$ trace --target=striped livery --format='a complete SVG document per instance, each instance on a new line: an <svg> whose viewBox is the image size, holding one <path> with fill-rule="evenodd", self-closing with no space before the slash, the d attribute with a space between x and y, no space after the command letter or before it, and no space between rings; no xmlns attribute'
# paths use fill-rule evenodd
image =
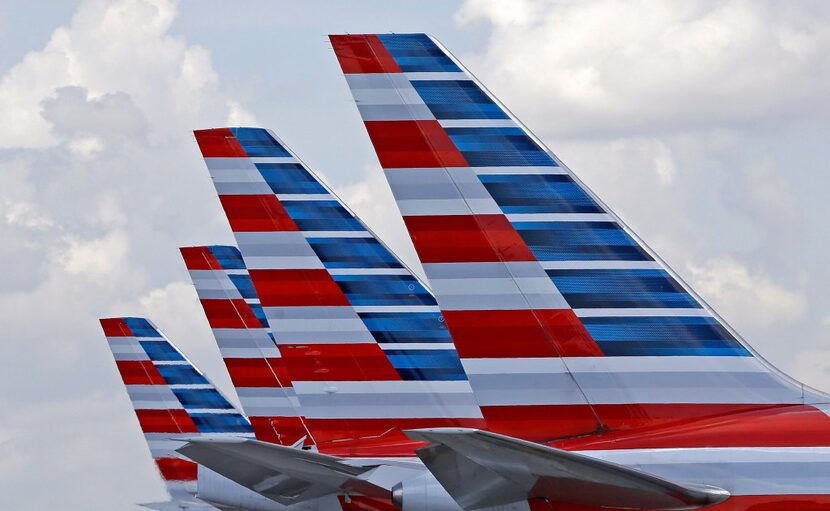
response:
<svg viewBox="0 0 830 511"><path fill-rule="evenodd" d="M184 444L175 439L202 436L208 437L227 436L251 436L251 425L195 366L147 319L130 317L100 319L101 325L153 458L173 500L187 500L192 507L189 496L196 493L197 465L181 457L175 450Z"/></svg>
<svg viewBox="0 0 830 511"><path fill-rule="evenodd" d="M670 270L547 149L444 49L425 34L331 35L333 47L451 333L462 362L491 430L504 430L505 421L521 421L522 437L539 440L645 426L782 404L800 404L825 400L786 378L752 353Z"/></svg>
<svg viewBox="0 0 830 511"><path fill-rule="evenodd" d="M306 423L321 452L356 453L359 445L378 445L359 452L366 454L413 454L410 447L396 447L399 442L409 444L400 429L431 426L483 426L481 413L434 298L401 262L269 131L255 128L222 128L194 132L239 247L249 277L236 276L258 300L263 311L253 324L267 326L274 338Z"/></svg>
<svg viewBox="0 0 830 511"><path fill-rule="evenodd" d="M267 328L268 324L241 255L236 247L226 246L185 247L180 250L232 381L239 397L243 410L250 420L257 439L290 446L306 436L306 444L313 444L313 439L298 412L299 406L280 352Z"/></svg>

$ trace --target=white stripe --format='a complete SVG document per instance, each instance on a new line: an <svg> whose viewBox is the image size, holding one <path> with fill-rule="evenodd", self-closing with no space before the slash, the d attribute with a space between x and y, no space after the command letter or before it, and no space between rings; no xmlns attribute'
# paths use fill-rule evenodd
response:
<svg viewBox="0 0 830 511"><path fill-rule="evenodd" d="M397 204L402 216L450 216L471 215L499 214L503 212L491 197L482 198L456 197L444 199L397 199Z"/></svg>
<svg viewBox="0 0 830 511"><path fill-rule="evenodd" d="M283 257L277 256L244 256L246 266L251 270L260 269L324 269L322 262L315 256L287 256Z"/></svg>
<svg viewBox="0 0 830 511"><path fill-rule="evenodd" d="M595 450L581 451L573 451L584 455L625 464L660 463L675 464L682 463L719 462L740 463L763 462L776 462L785 460L795 462L830 461L830 447L707 447L703 448L636 449Z"/></svg>
<svg viewBox="0 0 830 511"><path fill-rule="evenodd" d="M689 371L734 373L741 372L768 372L767 367L753 357L734 357L678 356L674 357L644 356L642 357L577 357L557 358L553 357L517 358L472 358L462 359L462 364L467 374L538 373L563 373L569 371L576 373L623 373L638 372L645 373Z"/></svg>
<svg viewBox="0 0 830 511"><path fill-rule="evenodd" d="M323 418L407 418L451 417L480 418L482 413L467 381L367 381L353 382L336 381L332 382L293 382L303 413L306 417Z"/></svg>
<svg viewBox="0 0 830 511"><path fill-rule="evenodd" d="M359 313L364 312L440 312L440 308L437 306L427 306L423 305L417 306L406 306L403 305L399 306L355 306L354 310Z"/></svg>
<svg viewBox="0 0 830 511"><path fill-rule="evenodd" d="M377 393L382 394L411 393L434 394L471 393L472 389L467 381L426 381L404 380L392 380L390 381L294 381L293 385L297 395L308 394L370 394Z"/></svg>
<svg viewBox="0 0 830 511"><path fill-rule="evenodd" d="M626 309L604 308L598 308L594 309L573 309L574 313L579 317L642 317L657 316L662 317L681 316L685 317L710 316L707 310L703 309L669 308L630 308Z"/></svg>
<svg viewBox="0 0 830 511"><path fill-rule="evenodd" d="M564 364L561 358L556 358L552 357L546 358L538 357L540 358L471 358L461 359L462 364L465 371L468 375L481 374L503 374L508 373L515 374L534 373L532 374L545 373L563 373L567 372Z"/></svg>

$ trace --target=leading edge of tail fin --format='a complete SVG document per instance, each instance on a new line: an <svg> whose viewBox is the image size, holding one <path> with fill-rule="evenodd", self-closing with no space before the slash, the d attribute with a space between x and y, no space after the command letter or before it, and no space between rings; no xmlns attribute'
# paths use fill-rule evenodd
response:
<svg viewBox="0 0 830 511"><path fill-rule="evenodd" d="M250 424L199 370L147 319L134 317L118 317L99 320L153 458L172 498L177 501L181 500L192 501L190 497L196 493L197 465L178 454L175 450L186 443L175 438L238 436L253 437Z"/></svg>
<svg viewBox="0 0 830 511"><path fill-rule="evenodd" d="M323 442L353 438L408 441L401 431L415 424L481 425L481 415L435 301L418 279L333 195L271 131L257 128L220 128L194 132L228 219L250 278L291 379L304 417L322 451Z"/></svg>
<svg viewBox="0 0 830 511"><path fill-rule="evenodd" d="M545 427L552 435L637 426L774 404L826 401L825 397L805 394L805 389L764 362L586 187L439 43L425 34L330 35L331 42L377 154L484 414L507 413L551 421ZM555 427L564 417L570 428Z"/></svg>

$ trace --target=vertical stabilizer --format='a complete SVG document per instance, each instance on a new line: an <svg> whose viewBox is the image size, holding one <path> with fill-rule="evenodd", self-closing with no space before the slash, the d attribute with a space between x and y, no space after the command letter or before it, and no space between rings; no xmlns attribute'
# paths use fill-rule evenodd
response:
<svg viewBox="0 0 830 511"><path fill-rule="evenodd" d="M147 319L130 317L100 319L107 341L154 460L173 500L191 502L196 491L197 465L174 451L183 445L177 438L236 436L253 437L250 424L194 365Z"/></svg>

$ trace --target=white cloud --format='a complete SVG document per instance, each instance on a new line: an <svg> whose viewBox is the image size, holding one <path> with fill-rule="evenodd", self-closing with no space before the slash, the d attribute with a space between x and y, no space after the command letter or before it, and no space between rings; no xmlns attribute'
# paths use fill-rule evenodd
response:
<svg viewBox="0 0 830 511"><path fill-rule="evenodd" d="M125 232L119 230L115 230L100 238L90 240L68 239L68 249L58 255L57 260L61 262L65 271L69 274L85 274L91 276L112 276L116 269L125 269L129 251L129 238Z"/></svg>
<svg viewBox="0 0 830 511"><path fill-rule="evenodd" d="M0 361L0 387L15 390L0 395L0 404L15 417L0 426L0 473L4 482L4 506L16 509L131 509L137 502L163 498L159 482L96 319L116 315L149 315L225 388L230 386L209 331L176 249L206 235L200 242L223 242L230 237L220 218L214 195L190 131L201 127L222 125L229 119L257 122L235 98L223 91L207 50L169 33L178 6L174 0L87 0L81 3L70 22L54 31L43 49L32 51L0 77L0 237L0 257L8 271L0 282L0 322L4 330L4 344L12 355Z"/></svg>
<svg viewBox="0 0 830 511"><path fill-rule="evenodd" d="M545 0L531 1L467 0L455 18L464 27L484 21L494 30L484 54L468 62L474 70L481 70L490 88L499 93L506 91L513 109L527 113L531 125L541 126L551 135L585 135L590 132L618 133L658 128L697 127L704 123L735 124L828 113L824 93L830 83L830 70L823 64L830 47L830 31L825 29L830 5L822 2L783 3L771 1L705 0L691 2L590 0L578 1Z"/></svg>
<svg viewBox="0 0 830 511"><path fill-rule="evenodd" d="M29 53L0 79L0 112L4 120L0 130L0 147L48 147L60 142L63 133L51 131L49 115L41 111L41 104L64 87L84 87L90 100L96 103L101 111L97 117L88 121L65 107L66 120L77 123L93 123L99 131L103 122L123 123L128 112L121 103L132 100L153 127L151 135L157 140L181 136L193 127L194 119L198 126L215 126L223 124L231 110L241 117L243 109L238 105L229 108L228 99L218 93L218 79L208 51L168 32L175 17L177 2L170 0L122 0L115 2L89 0L82 3L69 25L55 30L45 48Z"/></svg>
<svg viewBox="0 0 830 511"><path fill-rule="evenodd" d="M808 302L804 295L777 283L770 276L758 271L752 271L744 264L731 258L719 258L700 265L689 265L689 269L694 286L701 296L723 313L725 317L738 325L761 327L788 325L803 319L807 311Z"/></svg>

